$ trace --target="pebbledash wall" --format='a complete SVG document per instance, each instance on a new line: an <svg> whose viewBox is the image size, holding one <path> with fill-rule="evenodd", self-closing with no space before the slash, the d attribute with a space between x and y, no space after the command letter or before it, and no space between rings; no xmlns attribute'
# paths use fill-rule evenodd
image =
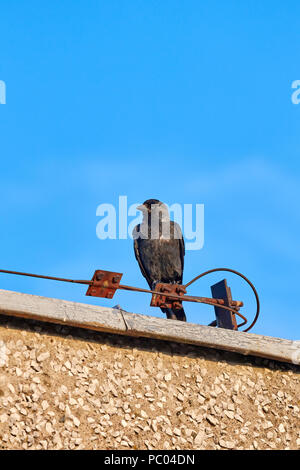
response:
<svg viewBox="0 0 300 470"><path fill-rule="evenodd" d="M292 449L300 448L299 404L300 386L299 366L209 349L155 340L113 335L1 316L0 332L1 350L0 377L0 445L2 449Z"/></svg>

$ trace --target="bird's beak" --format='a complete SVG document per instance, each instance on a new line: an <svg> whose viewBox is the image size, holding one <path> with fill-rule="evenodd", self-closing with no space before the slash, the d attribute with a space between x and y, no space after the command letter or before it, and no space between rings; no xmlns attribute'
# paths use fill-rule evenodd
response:
<svg viewBox="0 0 300 470"><path fill-rule="evenodd" d="M137 208L136 209L143 212L146 210L146 206L144 204L137 206Z"/></svg>

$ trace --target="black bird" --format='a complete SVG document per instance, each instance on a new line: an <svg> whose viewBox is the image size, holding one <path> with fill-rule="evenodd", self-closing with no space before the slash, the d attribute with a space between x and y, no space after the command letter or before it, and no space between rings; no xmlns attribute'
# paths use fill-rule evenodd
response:
<svg viewBox="0 0 300 470"><path fill-rule="evenodd" d="M146 279L151 290L155 290L155 285L159 282L176 284L182 284L184 263L185 248L184 241L180 227L176 222L170 221L169 212L167 206L158 200L154 199L149 199L136 209L143 211L143 220L141 224L137 225L133 231L134 245L135 256L137 260L142 273ZM184 309L173 310L168 308L161 308L162 312L166 314L168 319L174 319L186 321Z"/></svg>

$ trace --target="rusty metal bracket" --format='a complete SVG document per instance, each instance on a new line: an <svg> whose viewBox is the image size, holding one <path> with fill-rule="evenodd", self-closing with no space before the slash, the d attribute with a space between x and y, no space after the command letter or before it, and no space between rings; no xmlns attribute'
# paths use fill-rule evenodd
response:
<svg viewBox="0 0 300 470"><path fill-rule="evenodd" d="M113 272L101 270L96 270L92 279L92 283L89 287L86 293L87 296L91 296L107 298L112 299L116 291L119 287L121 279L123 275L122 273Z"/></svg>
<svg viewBox="0 0 300 470"><path fill-rule="evenodd" d="M172 299L172 297L169 297L168 294L173 294L179 296L184 296L186 290L184 286L178 284L158 283L155 286L155 291L163 293L165 295L160 295L156 293L152 294L152 297L151 301L150 306L164 308L168 308L178 310L182 309L182 301L179 299Z"/></svg>

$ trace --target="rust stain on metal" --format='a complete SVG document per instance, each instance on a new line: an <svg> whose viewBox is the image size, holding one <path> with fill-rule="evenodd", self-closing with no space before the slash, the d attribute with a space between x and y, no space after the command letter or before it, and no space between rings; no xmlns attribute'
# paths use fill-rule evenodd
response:
<svg viewBox="0 0 300 470"><path fill-rule="evenodd" d="M187 292L184 286L177 284L158 283L155 285L155 289L158 293L153 293L150 306L166 308L175 309L182 309L182 301L180 298ZM169 294L174 294L180 297L179 299L175 299L167 295ZM157 294L161 292L161 295Z"/></svg>
<svg viewBox="0 0 300 470"><path fill-rule="evenodd" d="M112 299L116 291L119 287L121 279L123 274L121 273L100 270L96 270L92 279L92 283L89 287L86 293L87 296L92 296Z"/></svg>

